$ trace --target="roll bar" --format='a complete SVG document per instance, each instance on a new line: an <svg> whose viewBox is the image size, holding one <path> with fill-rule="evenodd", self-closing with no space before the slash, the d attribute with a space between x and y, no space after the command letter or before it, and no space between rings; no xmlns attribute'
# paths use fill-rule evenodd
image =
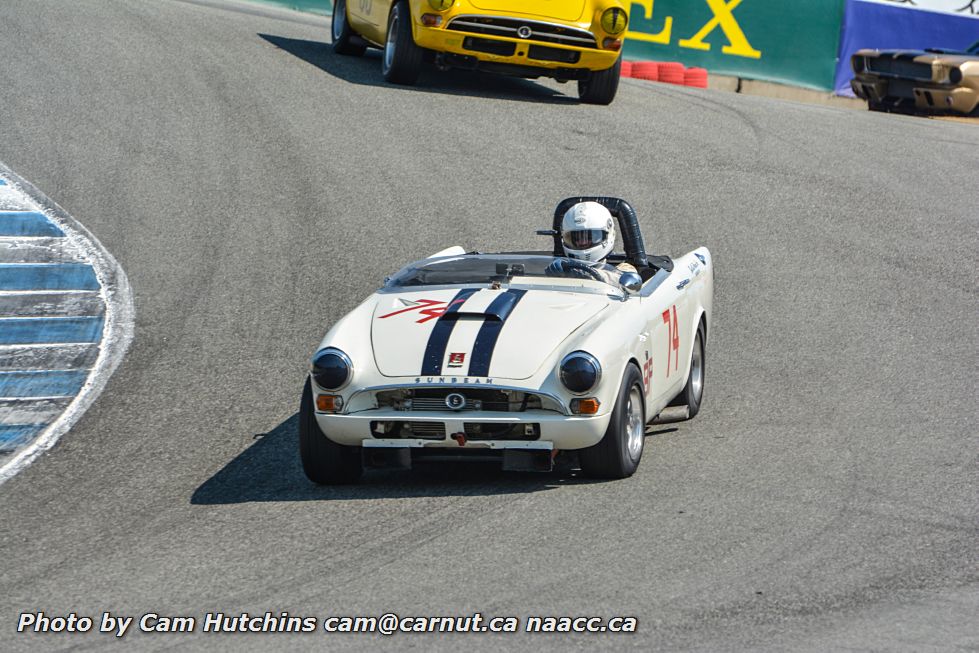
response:
<svg viewBox="0 0 979 653"><path fill-rule="evenodd" d="M564 199L557 206L554 213L552 232L538 232L553 236L554 242L553 256L563 256L564 252L561 240L561 227L564 215L573 205L581 202L590 201L601 204L617 219L622 237L627 261L639 269L650 267L662 268L671 271L673 266L671 258L647 255L636 212L628 202L619 198L600 196L577 196Z"/></svg>

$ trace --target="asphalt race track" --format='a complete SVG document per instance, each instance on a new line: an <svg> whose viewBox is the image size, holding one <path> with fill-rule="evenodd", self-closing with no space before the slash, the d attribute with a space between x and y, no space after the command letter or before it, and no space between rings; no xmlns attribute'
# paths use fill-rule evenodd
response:
<svg viewBox="0 0 979 653"><path fill-rule="evenodd" d="M842 650L944 651L979 647L976 495L977 290L979 130L975 125L833 109L627 80L611 108L578 105L573 86L431 71L414 90L383 84L377 52L359 60L331 55L327 20L218 2L4 0L0 13L0 158L70 212L119 260L132 284L136 310L135 341L101 397L52 451L0 488L0 650L104 646L108 636L15 633L20 612L198 616L210 611L328 615L636 615L636 635L279 635L126 635L130 647L151 650L200 645L238 651L269 647L422 650L578 649L815 651ZM620 195L638 209L650 251L678 254L705 243L716 259L716 314L708 350L705 408L695 421L650 429L640 472L623 482L589 482L569 473L521 475L478 469L370 473L361 486L317 488L304 479L298 462L296 413L308 359L326 329L404 263L453 244L486 251L533 248L559 199L581 193Z"/></svg>

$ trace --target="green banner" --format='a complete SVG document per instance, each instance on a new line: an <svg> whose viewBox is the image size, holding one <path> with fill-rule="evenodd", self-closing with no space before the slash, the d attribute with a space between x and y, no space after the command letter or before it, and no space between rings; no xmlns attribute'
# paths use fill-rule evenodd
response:
<svg viewBox="0 0 979 653"><path fill-rule="evenodd" d="M332 14L332 0L250 0L250 1L279 6L295 10L324 15L328 16Z"/></svg>
<svg viewBox="0 0 979 653"><path fill-rule="evenodd" d="M626 58L682 62L689 66L701 66L715 73L772 81L830 91L833 87L844 0L632 0L630 12L630 28L624 48Z"/></svg>

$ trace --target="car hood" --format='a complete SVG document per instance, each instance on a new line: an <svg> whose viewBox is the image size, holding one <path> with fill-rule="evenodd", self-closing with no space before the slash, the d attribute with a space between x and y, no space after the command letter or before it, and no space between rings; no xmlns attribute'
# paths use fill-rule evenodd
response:
<svg viewBox="0 0 979 653"><path fill-rule="evenodd" d="M915 61L921 63L930 63L937 60L945 63L958 64L979 60L979 56L960 51L944 50L936 50L889 50L873 51L868 55L883 58L888 58L907 61Z"/></svg>
<svg viewBox="0 0 979 653"><path fill-rule="evenodd" d="M578 21L584 9L585 0L537 0L531 4L525 0L469 0L475 8L509 14L515 17L525 16L544 21L556 19L566 21Z"/></svg>
<svg viewBox="0 0 979 653"><path fill-rule="evenodd" d="M606 296L548 290L486 289L471 288L430 290L379 294L372 318L371 337L376 366L382 375L395 377L414 376L454 376L495 377L520 380L532 377L552 353L570 334L609 305L610 299Z"/></svg>

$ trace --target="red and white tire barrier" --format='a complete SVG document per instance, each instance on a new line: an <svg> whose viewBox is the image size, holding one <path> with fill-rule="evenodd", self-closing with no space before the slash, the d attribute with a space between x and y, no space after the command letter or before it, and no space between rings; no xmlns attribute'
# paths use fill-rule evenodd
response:
<svg viewBox="0 0 979 653"><path fill-rule="evenodd" d="M644 62L634 62L632 67L633 75L636 78L651 81L659 81L659 64L656 62L642 61Z"/></svg>
<svg viewBox="0 0 979 653"><path fill-rule="evenodd" d="M668 83L678 85L683 85L684 79L684 68L683 64L676 62L664 62L659 64L659 82Z"/></svg>
<svg viewBox="0 0 979 653"><path fill-rule="evenodd" d="M684 74L684 85L687 86L699 88L707 88L708 84L708 74L706 69L695 67L685 69Z"/></svg>
<svg viewBox="0 0 979 653"><path fill-rule="evenodd" d="M708 71L703 68L695 67L687 68L680 62L628 61L622 60L621 76L650 81L655 81L698 88L708 88Z"/></svg>

